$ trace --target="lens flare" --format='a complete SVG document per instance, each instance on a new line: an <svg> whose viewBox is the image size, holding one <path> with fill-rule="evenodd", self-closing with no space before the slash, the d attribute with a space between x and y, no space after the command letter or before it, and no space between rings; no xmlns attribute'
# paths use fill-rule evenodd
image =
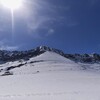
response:
<svg viewBox="0 0 100 100"><path fill-rule="evenodd" d="M11 19L12 23L11 21L12 32L12 36L11 34L12 38L12 44L14 41L14 11L20 9L22 7L23 1L24 0L0 0L0 5L2 5L2 7L6 7L5 8L10 10L11 14Z"/></svg>
<svg viewBox="0 0 100 100"><path fill-rule="evenodd" d="M12 10L12 11L17 9L21 7L22 3L22 0L0 0L0 4L3 4L1 5L7 8Z"/></svg>

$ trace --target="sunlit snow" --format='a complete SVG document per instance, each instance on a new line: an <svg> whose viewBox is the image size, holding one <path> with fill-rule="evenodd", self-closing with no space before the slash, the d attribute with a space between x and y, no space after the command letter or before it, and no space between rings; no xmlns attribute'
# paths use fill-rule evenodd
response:
<svg viewBox="0 0 100 100"><path fill-rule="evenodd" d="M91 65L83 65L86 66L88 67L88 68L88 69L85 69L81 66L83 66L81 63L76 63L70 60L63 57L58 54L51 52L45 52L39 56L31 58L27 61L21 61L9 62L5 64L0 65L0 69L2 69L1 74L0 72L1 75L5 72L8 67L12 66L16 66L20 64L24 64L20 67L9 70L13 73L13 75L1 76L0 77L0 100L99 100L100 98L100 73L95 70L91 70L90 71L88 66L90 66ZM92 65L92 68L96 66L96 64L94 65Z"/></svg>

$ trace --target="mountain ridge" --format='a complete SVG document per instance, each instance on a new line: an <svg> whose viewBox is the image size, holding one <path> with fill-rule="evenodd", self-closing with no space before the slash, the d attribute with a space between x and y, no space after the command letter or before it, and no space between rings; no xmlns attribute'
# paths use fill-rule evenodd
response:
<svg viewBox="0 0 100 100"><path fill-rule="evenodd" d="M92 100L98 100L99 96L100 88L99 89L100 83L100 63L91 64L81 63L75 63L75 61L73 61L64 57L65 56L61 56L61 51L46 47L39 47L30 51L24 52L19 53L19 52L13 54L17 54L23 56L24 59L27 55L29 58L28 58L24 60L23 59L15 61L11 61L1 64L0 65L0 100L26 100L42 100L40 99L47 100L73 100L83 100L91 100L91 98L93 98ZM77 54L77 55L74 56L78 58L81 56ZM7 54L10 52L4 52ZM35 56L33 57L29 57L31 56ZM36 54L33 53L35 52Z"/></svg>
<svg viewBox="0 0 100 100"><path fill-rule="evenodd" d="M47 51L55 52L56 53L64 57L74 61L76 62L89 63L95 63L100 62L100 54L95 53L93 54L67 54L60 50L53 48L51 48L47 46L39 46L34 49L29 50L25 51L14 51L0 50L0 61L4 61L5 62L18 60L22 59L26 60L32 57L38 56L39 55Z"/></svg>

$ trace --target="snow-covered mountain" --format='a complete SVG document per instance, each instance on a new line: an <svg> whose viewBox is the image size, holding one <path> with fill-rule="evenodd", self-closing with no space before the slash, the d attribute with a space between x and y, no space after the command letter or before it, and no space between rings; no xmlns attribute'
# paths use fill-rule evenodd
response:
<svg viewBox="0 0 100 100"><path fill-rule="evenodd" d="M97 53L91 54L65 54L63 51L56 49L45 46L41 46L37 47L37 48L25 51L12 51L0 50L0 59L1 63L4 62L2 63L10 61L14 61L22 59L26 60L32 57L38 56L39 55L47 51L56 52L54 53L60 54L60 55L65 57L76 62L81 62L85 63L83 62L88 63L93 63L100 62L100 54L95 54Z"/></svg>
<svg viewBox="0 0 100 100"><path fill-rule="evenodd" d="M50 51L55 52L61 55L65 54L62 52L62 51L48 47L44 46L41 46L37 47L37 48L25 51L12 51L0 50L0 61L5 61L5 62L9 61L13 61L21 59L27 59L33 57L34 57L43 53L47 51Z"/></svg>
<svg viewBox="0 0 100 100"><path fill-rule="evenodd" d="M100 94L99 96L100 90L100 66L99 62L97 63L84 63L78 62L74 59L68 55L64 54L62 51L44 46L41 46L34 49L27 51L22 52L16 51L1 51L1 55L0 74L0 100L99 100L100 98ZM5 57L7 56L8 58Z"/></svg>

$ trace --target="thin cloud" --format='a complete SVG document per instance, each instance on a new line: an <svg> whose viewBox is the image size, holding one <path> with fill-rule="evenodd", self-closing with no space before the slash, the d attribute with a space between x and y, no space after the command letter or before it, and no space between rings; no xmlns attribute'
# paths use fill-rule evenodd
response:
<svg viewBox="0 0 100 100"><path fill-rule="evenodd" d="M10 46L6 45L4 46L3 44L1 47L0 45L0 50L8 50L13 51L14 50L18 50L18 46Z"/></svg>
<svg viewBox="0 0 100 100"><path fill-rule="evenodd" d="M27 22L27 29L29 34L34 34L34 37L40 38L42 36L40 35L44 33L44 36L53 35L55 33L54 30L55 32L54 28L55 30L55 25L58 26L62 23L63 19L62 18L63 15L60 13L66 12L67 14L67 11L70 11L70 6L68 5L69 6L55 5L54 4L47 2L49 1L42 2L44 1L38 0L40 1L34 1L36 2L32 4L35 5L35 11L36 9L35 13L36 11L38 12L34 14L33 12L32 12L30 17L28 21ZM71 21L71 23L67 22L69 23L65 22L69 25L67 26L75 25L75 22L74 25ZM68 16L66 16L65 15L64 20L68 19Z"/></svg>
<svg viewBox="0 0 100 100"><path fill-rule="evenodd" d="M55 31L54 29L49 29L46 35L47 36L53 35Z"/></svg>
<svg viewBox="0 0 100 100"><path fill-rule="evenodd" d="M20 49L19 48L19 46L16 46L8 45L9 41L8 42L5 38L4 40L1 40L0 43L0 50L10 50L11 51Z"/></svg>

